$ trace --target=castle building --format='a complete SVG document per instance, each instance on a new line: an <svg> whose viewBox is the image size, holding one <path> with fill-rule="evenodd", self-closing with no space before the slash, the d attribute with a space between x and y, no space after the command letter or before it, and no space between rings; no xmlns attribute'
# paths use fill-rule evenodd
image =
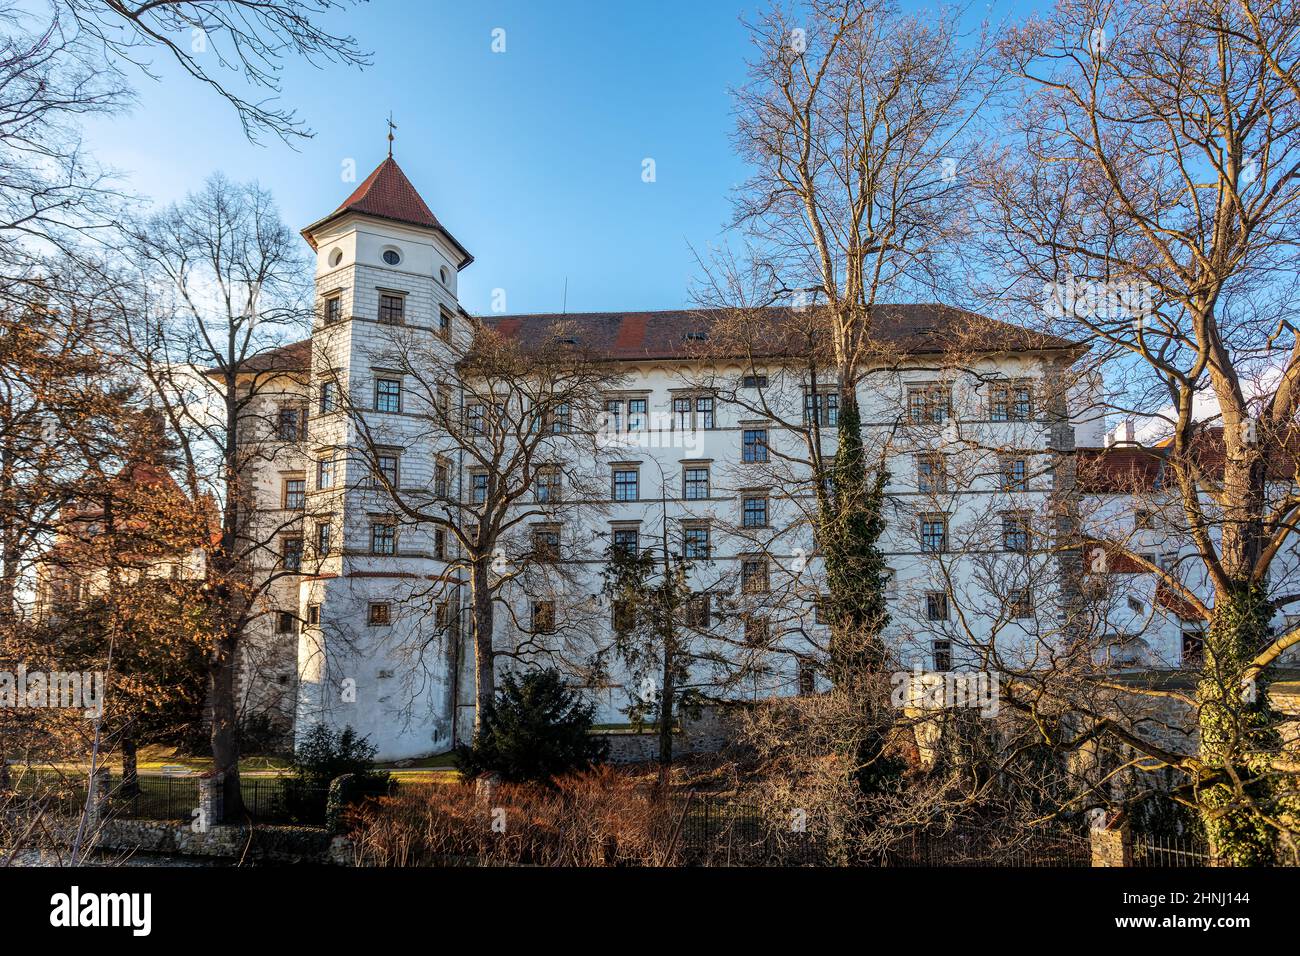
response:
<svg viewBox="0 0 1300 956"><path fill-rule="evenodd" d="M601 590L608 549L663 547L690 559L702 628L716 633L719 649L687 681L703 692L745 698L809 692L823 679L814 664L827 639L820 611L825 583L812 532L813 496L798 472L809 438L833 455L838 424L835 389L788 348L720 355L703 348L723 317L707 310L472 317L458 302L458 277L474 258L438 219L390 155L333 212L302 230L316 257L317 315L311 338L264 357L283 384L264 393L269 418L297 430L294 444L255 477L259 507L283 523L279 558L297 572L277 581L249 639L244 696L260 700L257 684L293 685L292 711L279 714L299 734L317 722L354 727L378 747L380 760L440 753L470 735L474 708L473 648L467 646L469 601L454 539L394 507L388 488L414 489L473 505L486 483L452 435L431 430L425 404L450 402L468 416L466 385L452 374L421 377L409 357L425 354L433 367L454 370L482 327L528 349L560 335L609 369L605 427L620 438L589 461L555 461L556 482L536 481L517 531L563 556L563 574L544 587L525 575L496 593L495 635L504 668L548 661L547 641L608 723L619 723L646 693L645 679L613 654L593 668L618 615ZM863 441L887 462L885 559L889 567L887 640L903 666L944 671L960 667L1031 666L1044 641L1060 639L1064 590L1061 558L1034 545L1058 531L1062 497L1074 491L1076 449L1111 454L1095 394L1067 378L1081 345L933 303L878 307L874 331L880 347L860 391ZM1183 643L1161 637L1141 646L1120 640L1124 666L1180 666ZM1185 609L1151 598L1146 629L1181 634ZM578 472L598 480L569 495L561 509L560 484ZM763 321L796 322L793 310L768 310Z"/></svg>

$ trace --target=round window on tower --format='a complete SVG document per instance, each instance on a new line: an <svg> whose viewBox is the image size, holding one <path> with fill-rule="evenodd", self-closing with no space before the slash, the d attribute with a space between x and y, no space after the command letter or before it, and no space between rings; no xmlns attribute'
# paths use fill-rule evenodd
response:
<svg viewBox="0 0 1300 956"><path fill-rule="evenodd" d="M440 267L440 278L443 284L446 285L448 278L448 270L444 267Z"/></svg>
<svg viewBox="0 0 1300 956"><path fill-rule="evenodd" d="M328 260L329 267L335 267L339 265L343 257L343 251L339 248L335 248L329 253Z"/></svg>
<svg viewBox="0 0 1300 956"><path fill-rule="evenodd" d="M391 266L397 266L401 261L401 254L395 249L389 248L382 251L382 258L385 263Z"/></svg>

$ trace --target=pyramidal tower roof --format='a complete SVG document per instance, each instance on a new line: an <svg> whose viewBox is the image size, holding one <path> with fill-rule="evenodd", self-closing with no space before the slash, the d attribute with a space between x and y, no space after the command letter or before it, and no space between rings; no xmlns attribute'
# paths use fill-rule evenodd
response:
<svg viewBox="0 0 1300 956"><path fill-rule="evenodd" d="M390 155L329 215L305 228L302 233L312 247L316 248L314 233L327 224L348 213L355 213L439 231L463 256L458 268L463 268L471 262L473 257L438 220L392 156Z"/></svg>

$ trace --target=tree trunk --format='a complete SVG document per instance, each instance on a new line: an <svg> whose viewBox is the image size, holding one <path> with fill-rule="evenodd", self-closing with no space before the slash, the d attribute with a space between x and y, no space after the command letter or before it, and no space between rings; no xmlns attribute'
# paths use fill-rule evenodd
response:
<svg viewBox="0 0 1300 956"><path fill-rule="evenodd" d="M659 764L657 786L661 797L666 798L670 781L673 756L673 715L675 692L675 684L673 678L673 657L670 643L666 639L664 651L662 674L662 685L659 707Z"/></svg>
<svg viewBox="0 0 1300 956"><path fill-rule="evenodd" d="M475 660L475 702L474 733L476 738L481 728L485 703L491 700L495 690L493 634L494 619L489 577L490 571L490 558L483 556L474 561L471 573Z"/></svg>
<svg viewBox="0 0 1300 956"><path fill-rule="evenodd" d="M120 792L125 797L134 797L139 791L137 760L137 743L134 735L128 733L123 736L121 743L121 755L122 777Z"/></svg>
<svg viewBox="0 0 1300 956"><path fill-rule="evenodd" d="M210 740L215 770L224 774L223 813L226 820L237 820L244 815L239 776L239 744L237 728L236 679L238 637L227 632L220 640L210 659L209 672L209 704L211 716Z"/></svg>

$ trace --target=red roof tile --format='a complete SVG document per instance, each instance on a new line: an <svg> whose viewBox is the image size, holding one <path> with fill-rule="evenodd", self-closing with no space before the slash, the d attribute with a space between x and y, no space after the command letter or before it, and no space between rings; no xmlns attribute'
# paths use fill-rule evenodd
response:
<svg viewBox="0 0 1300 956"><path fill-rule="evenodd" d="M463 259L458 267L464 268L473 258L439 221L393 158L389 156L374 170L334 212L303 230L304 237L316 248L311 234L324 224L346 213L352 212L438 230L462 253Z"/></svg>

